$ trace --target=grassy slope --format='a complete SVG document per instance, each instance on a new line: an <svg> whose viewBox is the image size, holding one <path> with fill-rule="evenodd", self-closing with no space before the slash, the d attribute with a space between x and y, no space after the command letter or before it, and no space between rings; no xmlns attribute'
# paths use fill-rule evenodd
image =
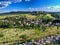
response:
<svg viewBox="0 0 60 45"><path fill-rule="evenodd" d="M0 19L3 19L7 17L12 17L17 16L21 17L22 16L26 16L28 18L32 19L36 18L36 16L28 14L11 14L13 15L9 14L5 15L7 14L3 15L0 15Z"/></svg>
<svg viewBox="0 0 60 45"><path fill-rule="evenodd" d="M21 36L24 35L26 36L22 38L26 40L33 39L40 38L50 35L54 35L58 33L59 32L60 34L60 26L58 30L57 31L57 27L46 27L47 30L44 32L41 30L33 29L27 30L29 29L25 30L20 29L16 28L10 28L12 29L7 28L7 29L0 28L0 33L3 33L4 36L2 37L0 37L0 42L3 42L11 41L13 42L9 42L8 44L2 44L0 43L0 45L9 45L9 44L10 43L14 43L16 39L17 40L21 40ZM24 14L20 14L22 15L19 14L17 15L6 15L0 16L0 19L3 19L8 16L8 17L17 16L23 16ZM25 14L25 16L28 18L32 18L33 19L37 17L35 16L29 15L28 17L28 14Z"/></svg>
<svg viewBox="0 0 60 45"><path fill-rule="evenodd" d="M25 30L14 28L9 29L8 27L8 29L4 29L0 28L0 32L2 32L4 36L5 37L0 37L0 42L4 42L11 41L13 41L8 43L11 43L15 42L15 40L21 40L21 37L23 35L24 35L26 36L22 38L22 39L27 40L31 39L35 39L35 40L49 35L57 35L55 34L60 33L60 26L58 30L57 31L57 27L45 27L48 29L44 32L41 30L33 29L27 30L29 29ZM1 45L1 44L0 43L0 45Z"/></svg>
<svg viewBox="0 0 60 45"><path fill-rule="evenodd" d="M3 33L4 37L0 37L0 42L7 42L7 41L12 41L15 42L15 40L20 40L20 35L22 35L24 32L27 33L21 29L12 28L12 29L2 29L2 28L0 28L0 33ZM32 15L30 15L28 16L28 14L4 14L4 15L0 15L0 19L3 19L7 17L14 17L14 16L18 16L21 17L21 16L26 16L27 18L34 19L36 16L32 16ZM4 45L0 43L0 45ZM7 43L6 45L8 45ZM31 31L31 32L33 32ZM29 31L28 31L29 32ZM5 44L4 44L5 45Z"/></svg>

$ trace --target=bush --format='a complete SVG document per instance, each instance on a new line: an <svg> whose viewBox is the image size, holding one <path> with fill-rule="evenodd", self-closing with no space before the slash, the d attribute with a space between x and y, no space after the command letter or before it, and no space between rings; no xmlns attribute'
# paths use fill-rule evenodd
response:
<svg viewBox="0 0 60 45"><path fill-rule="evenodd" d="M27 38L27 35L24 34L20 36L20 38L25 39Z"/></svg>
<svg viewBox="0 0 60 45"><path fill-rule="evenodd" d="M2 32L0 33L0 37L3 37L4 36Z"/></svg>

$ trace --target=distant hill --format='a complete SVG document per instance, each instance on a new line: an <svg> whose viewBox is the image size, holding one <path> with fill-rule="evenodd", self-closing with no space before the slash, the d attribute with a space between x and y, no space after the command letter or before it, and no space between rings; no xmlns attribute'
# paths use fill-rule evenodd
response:
<svg viewBox="0 0 60 45"><path fill-rule="evenodd" d="M43 14L44 15L48 13L49 14L50 14L57 19L60 19L60 12L52 12L40 11L15 11L17 12L11 11L13 12L1 13L0 12L0 16L3 15L14 15L25 14L37 15Z"/></svg>
<svg viewBox="0 0 60 45"><path fill-rule="evenodd" d="M1 14L29 14L33 13L31 14L36 13L34 14L39 13L45 14L43 13L55 14L60 14L60 12L52 12L40 11L15 11L17 12L12 11L12 12L0 13Z"/></svg>

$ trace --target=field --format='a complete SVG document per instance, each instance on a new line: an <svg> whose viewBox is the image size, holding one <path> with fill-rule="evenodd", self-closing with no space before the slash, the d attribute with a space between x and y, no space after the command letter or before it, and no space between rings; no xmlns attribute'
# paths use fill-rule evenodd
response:
<svg viewBox="0 0 60 45"><path fill-rule="evenodd" d="M28 30L29 29L25 30L14 28L8 29L10 28L6 29L0 28L0 45L4 45L2 44L6 45L4 44L8 45L9 43L9 45L20 41L21 41L23 38L25 42L30 40L35 39L35 40L41 38L43 38L49 35L55 35L59 33L60 33L60 26L58 30L57 31L57 27L52 27L54 28L50 27L45 27L48 29L44 32L41 30L36 29L32 29ZM2 35L4 36L1 36ZM21 43L22 42L20 42L20 43Z"/></svg>
<svg viewBox="0 0 60 45"><path fill-rule="evenodd" d="M16 43L22 43L21 41L22 39L24 43L25 42L29 41L33 39L35 40L38 39L43 38L49 35L53 35L60 34L60 27L54 26L49 26L51 27L47 26L46 26L43 32L43 29L34 28L32 29L28 29L14 28L15 27L11 28L0 28L0 45L12 45ZM0 19L3 19L7 17L15 17L16 16L20 17L24 16L29 19L36 19L37 16L29 14L20 14L16 15L2 15L1 14ZM29 16L28 17L28 15L29 15ZM38 15L38 17L39 17L39 16ZM51 17L51 16L50 15L50 17Z"/></svg>
<svg viewBox="0 0 60 45"><path fill-rule="evenodd" d="M33 16L29 14L4 14L6 15L2 15L1 14L0 19L3 19L7 17L13 17L17 16L21 17L22 16L26 16L26 17L31 19L32 18L33 19L37 17L33 15ZM29 15L29 16L28 17L28 15Z"/></svg>

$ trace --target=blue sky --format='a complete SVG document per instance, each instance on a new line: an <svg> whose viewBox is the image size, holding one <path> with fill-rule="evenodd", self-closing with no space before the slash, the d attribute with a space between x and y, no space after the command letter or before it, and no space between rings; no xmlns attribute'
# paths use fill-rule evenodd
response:
<svg viewBox="0 0 60 45"><path fill-rule="evenodd" d="M54 12L52 11L56 12L60 12L60 0L0 0L0 13L8 12L13 11L49 11Z"/></svg>

